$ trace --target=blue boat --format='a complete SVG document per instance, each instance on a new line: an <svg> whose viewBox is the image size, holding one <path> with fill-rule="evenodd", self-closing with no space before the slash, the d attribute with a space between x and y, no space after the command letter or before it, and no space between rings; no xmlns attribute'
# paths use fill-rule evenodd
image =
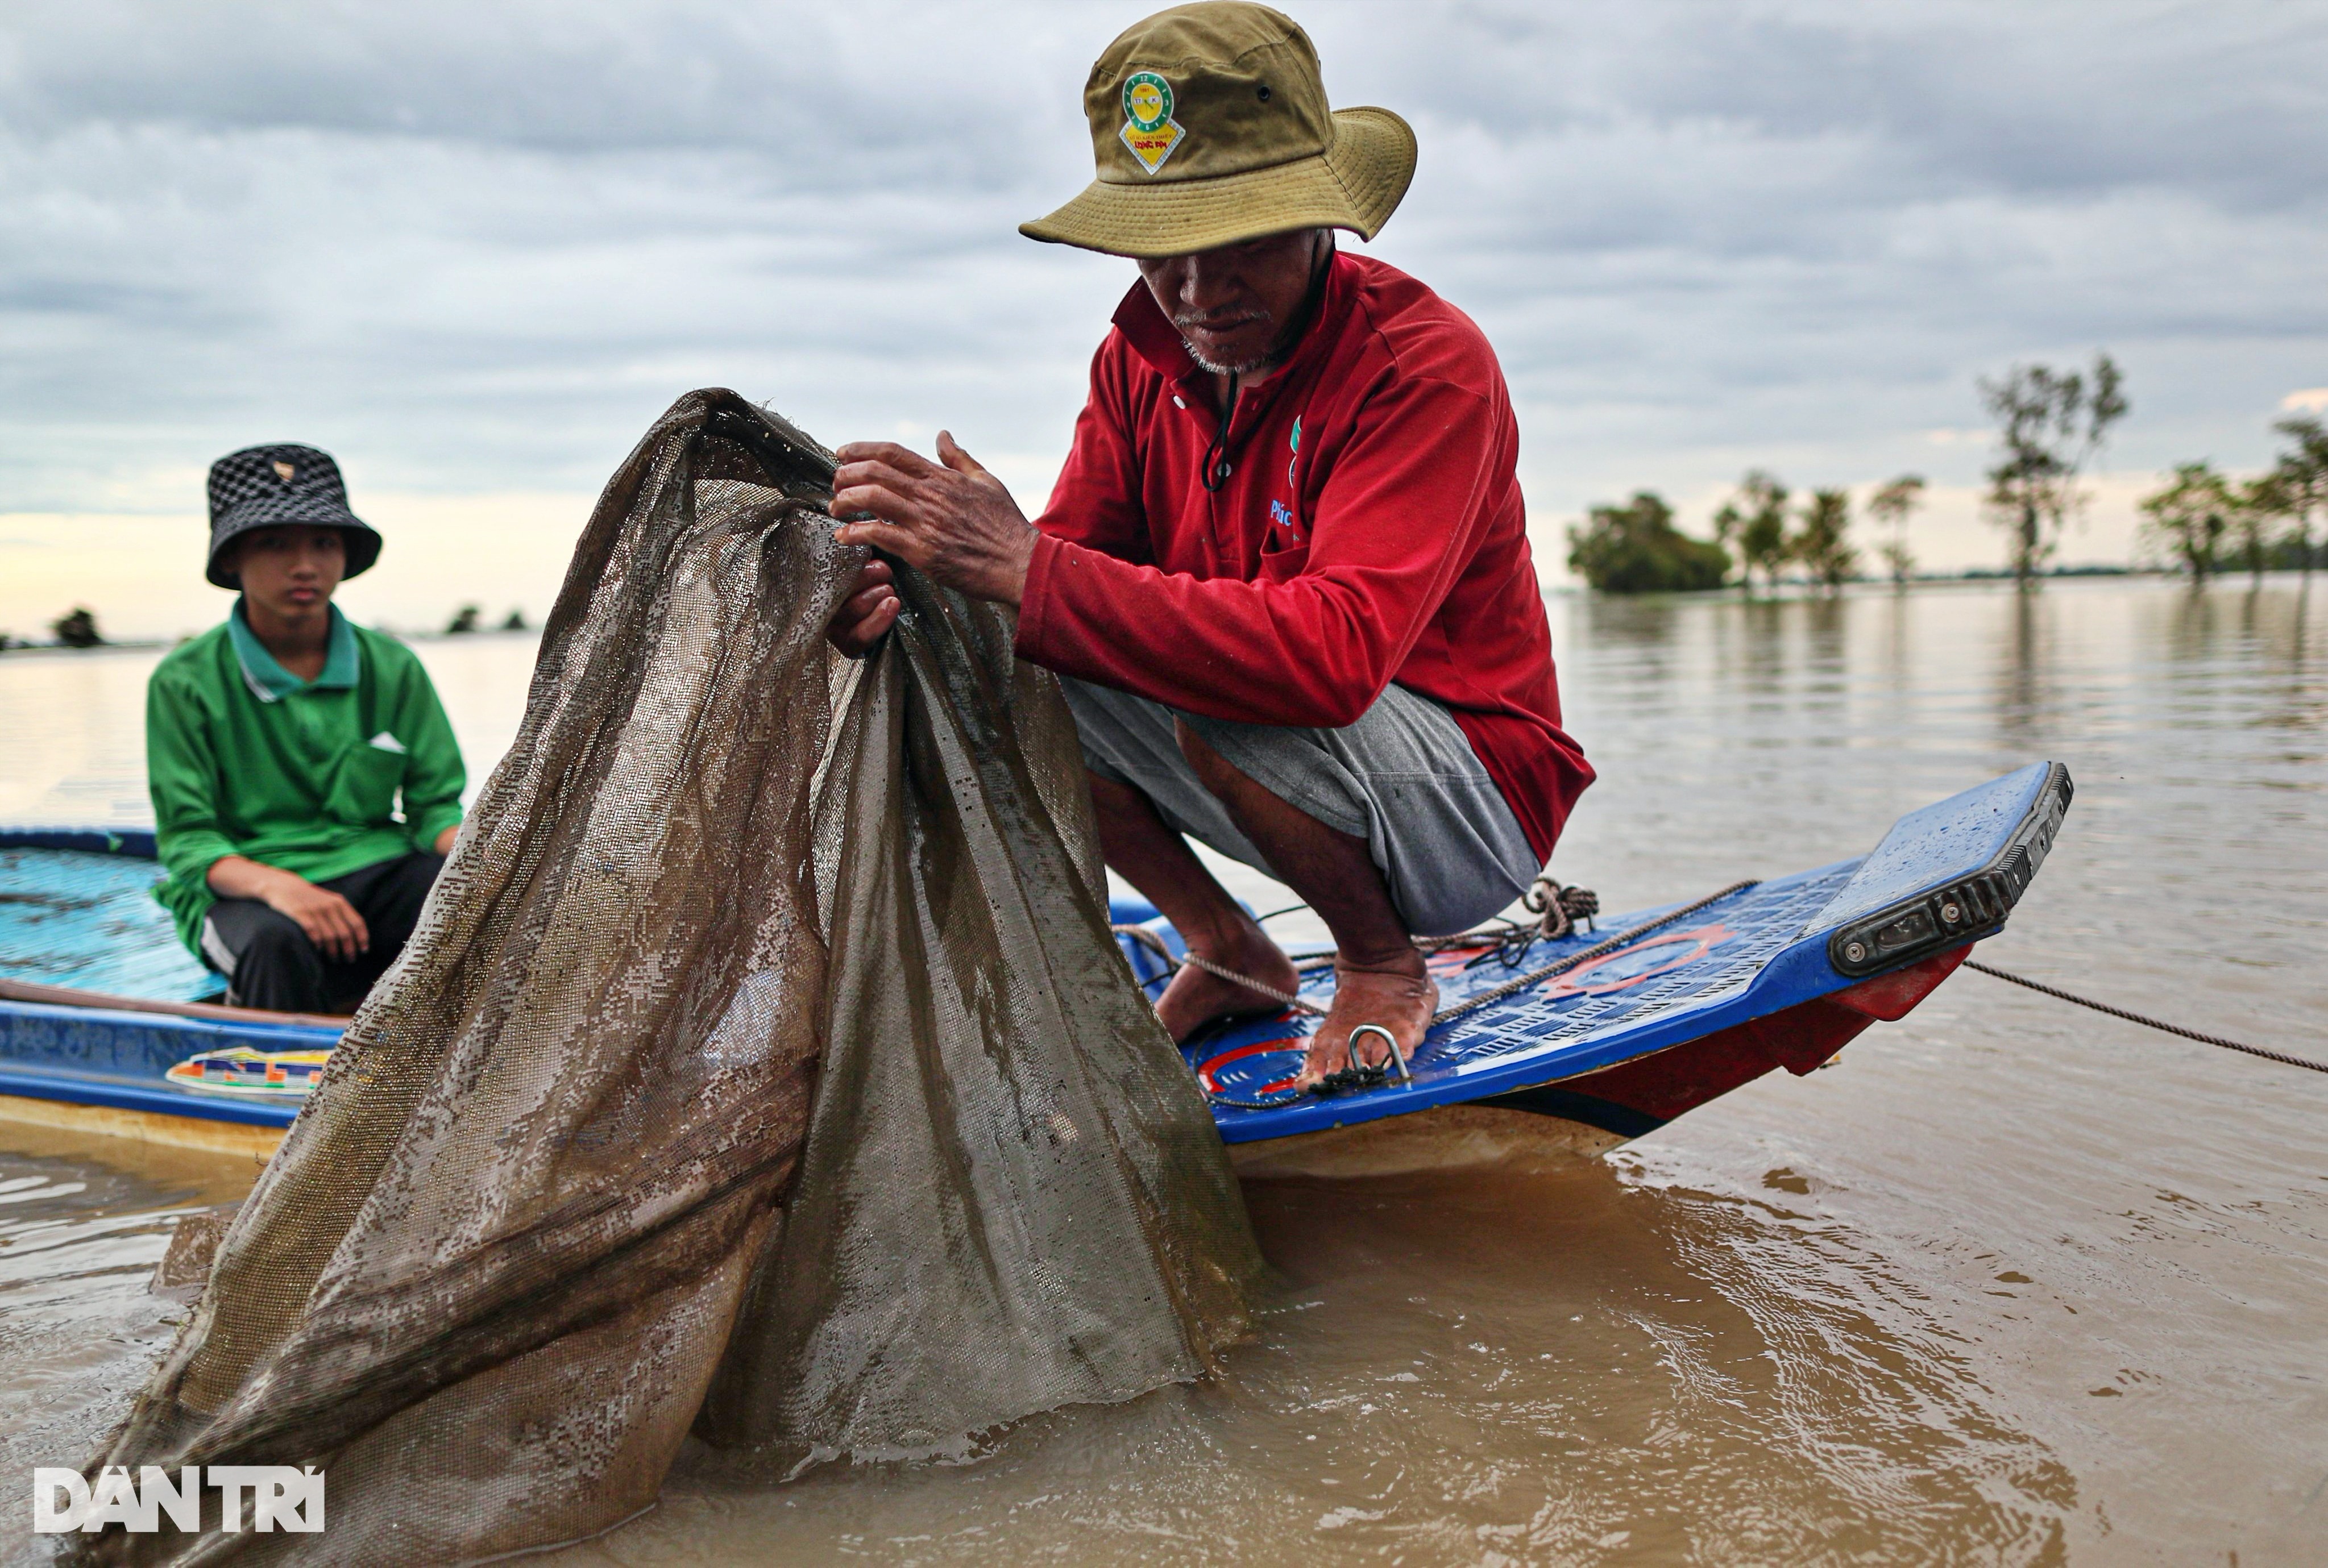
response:
<svg viewBox="0 0 2328 1568"><path fill-rule="evenodd" d="M1766 1072L1814 1070L1873 1022L1901 1019L2005 921L2048 853L2072 797L2066 767L2040 761L1902 817L1867 856L1723 891L1691 903L1629 912L1555 941L1516 928L1440 945L1429 959L1441 990L1441 1016L1410 1061L1382 1083L1324 1097L1292 1085L1319 1014L1301 1010L1214 1027L1182 1047L1240 1169L1252 1173L1361 1174L1596 1151L1635 1138ZM264 1157L296 1115L296 1102L226 1097L170 1082L168 1069L203 1053L287 1053L329 1048L338 1023L217 1006L221 983L185 953L148 891L157 877L150 833L0 829L0 1117ZM1120 901L1112 911L1135 977L1154 994L1182 950L1178 936L1148 905ZM1332 995L1330 961L1296 952L1303 1001L1321 1011Z"/></svg>
<svg viewBox="0 0 2328 1568"><path fill-rule="evenodd" d="M187 953L150 890L160 878L152 833L123 830L0 829L0 1120L121 1136L150 1143L263 1157L272 1153L296 1110L296 1102L226 1097L172 1084L168 1069L200 1054L241 1049L268 1054L329 1049L340 1037L336 1021L296 1019L215 1005L224 983Z"/></svg>

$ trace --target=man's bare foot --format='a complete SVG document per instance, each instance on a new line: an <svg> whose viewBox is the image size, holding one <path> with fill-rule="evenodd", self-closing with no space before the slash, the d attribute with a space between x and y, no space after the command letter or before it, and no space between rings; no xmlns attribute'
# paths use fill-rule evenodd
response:
<svg viewBox="0 0 2328 1568"><path fill-rule="evenodd" d="M1411 950L1362 966L1346 961L1336 963L1337 986L1329 1013L1313 1035L1299 1082L1305 1087L1351 1065L1350 1032L1363 1024L1375 1024L1387 1030L1398 1040L1401 1054L1410 1059L1423 1038L1440 997L1421 950ZM1378 1037L1369 1034L1360 1039L1357 1054L1361 1064L1378 1065L1387 1061L1388 1051Z"/></svg>
<svg viewBox="0 0 2328 1568"><path fill-rule="evenodd" d="M1187 964L1178 970L1156 1003L1158 1014L1176 1043L1183 1042L1208 1022L1239 1014L1282 1009L1281 1001ZM1299 977L1291 959L1256 925L1233 938L1190 947L1192 951L1216 964L1288 994L1298 991Z"/></svg>

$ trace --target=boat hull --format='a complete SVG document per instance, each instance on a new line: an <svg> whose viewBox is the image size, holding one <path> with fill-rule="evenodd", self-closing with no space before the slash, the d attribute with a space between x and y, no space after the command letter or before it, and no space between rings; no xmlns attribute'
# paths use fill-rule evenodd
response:
<svg viewBox="0 0 2328 1568"><path fill-rule="evenodd" d="M1280 1137L1231 1143L1232 1162L1242 1175L1347 1178L1491 1165L1509 1169L1541 1168L1606 1153L1749 1082L1781 1069L1800 1077L1817 1069L1873 1023L1901 1019L1963 962L1970 945L1927 958L1905 970L1614 1065L1484 1098Z"/></svg>
<svg viewBox="0 0 2328 1568"><path fill-rule="evenodd" d="M1615 1142L1639 1136L1779 1067L1807 1074L1873 1022L1902 1017L1961 963L1974 943L1999 932L2049 851L2072 797L2066 768L2038 762L1901 818L1868 856L1740 887L1698 903L1616 916L1594 931L1507 950L1486 942L1437 952L1430 962L1446 1009L1411 1058L1407 1079L1329 1098L1297 1091L1296 1081L1319 1015L1293 1013L1215 1027L1182 1047L1234 1153L1247 1144L1352 1149L1364 1139L1315 1137L1457 1105L1545 1116L1593 1128ZM1169 980L1169 966L1142 943L1126 945L1137 978L1152 988ZM1329 1009L1333 992L1330 966L1306 971L1303 1000ZM1150 935L1170 946L1171 937L1156 922Z"/></svg>
<svg viewBox="0 0 2328 1568"><path fill-rule="evenodd" d="M171 1067L193 1056L239 1047L269 1052L331 1048L341 1031L329 1024L270 1022L262 1017L192 1016L94 1005L0 999L0 1120L167 1146L263 1158L272 1153L296 1114L296 1101L227 1098L178 1087L163 1077ZM202 1013L226 1014L230 1009L201 1009Z"/></svg>
<svg viewBox="0 0 2328 1568"><path fill-rule="evenodd" d="M175 1110L164 1113L86 1103L52 1097L53 1086L45 1086L39 1097L0 1094L0 1124L251 1160L262 1166L272 1157L287 1133L287 1125L256 1125L197 1118Z"/></svg>
<svg viewBox="0 0 2328 1568"><path fill-rule="evenodd" d="M1430 958L1444 1003L1460 1005L1413 1052L1408 1080L1328 1098L1293 1088L1317 1016L1294 1013L1214 1027L1181 1048L1239 1168L1249 1174L1352 1175L1488 1162L1524 1163L1605 1152L1778 1069L1807 1075L1875 1022L1901 1018L2004 922L2049 850L2071 797L2066 769L2039 762L1901 818L1869 856L1738 888L1696 905L1638 911L1561 940L1446 947ZM164 1081L173 1064L238 1046L266 1053L327 1049L339 1039L336 1024L148 997L109 997L0 981L0 1118L236 1154L269 1151L296 1116L296 1101L225 1098ZM1152 991L1170 975L1151 945L1177 951L1178 937L1144 907L1118 907L1114 918L1148 927L1122 941L1135 979ZM52 833L42 845L0 831L0 851L32 854L151 855L151 842ZM1302 994L1323 1009L1332 1003L1331 965L1309 970Z"/></svg>

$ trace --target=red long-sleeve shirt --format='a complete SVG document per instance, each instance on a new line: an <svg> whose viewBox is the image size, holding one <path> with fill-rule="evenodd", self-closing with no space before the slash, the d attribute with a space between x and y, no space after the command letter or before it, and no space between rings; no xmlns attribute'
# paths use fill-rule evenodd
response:
<svg viewBox="0 0 2328 1568"><path fill-rule="evenodd" d="M1130 290L1092 364L1090 395L1040 529L1022 601L1016 650L1031 662L1197 714L1263 724L1337 728L1355 722L1393 681L1449 707L1538 854L1547 860L1572 805L1594 774L1563 728L1547 621L1525 534L1515 417L1497 361L1477 324L1414 279L1375 259L1342 254L1333 259L1318 316L1281 372L1237 397L1224 453L1231 472L1216 492L1205 490L1202 472L1219 426L1209 384L1143 282Z"/></svg>

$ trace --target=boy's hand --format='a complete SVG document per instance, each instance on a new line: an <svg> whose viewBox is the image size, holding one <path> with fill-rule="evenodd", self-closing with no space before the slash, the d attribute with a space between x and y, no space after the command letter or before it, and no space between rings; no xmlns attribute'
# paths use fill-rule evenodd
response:
<svg viewBox="0 0 2328 1568"><path fill-rule="evenodd" d="M351 962L369 948L369 931L361 917L342 895L307 882L293 873L238 855L228 855L213 863L205 873L208 885L219 897L248 899L262 902L295 921L321 953L339 962Z"/></svg>
<svg viewBox="0 0 2328 1568"><path fill-rule="evenodd" d="M863 658L895 622L902 606L894 590L895 574L888 564L875 558L862 566L849 593L829 621L827 635L834 649L850 658Z"/></svg>
<svg viewBox="0 0 2328 1568"><path fill-rule="evenodd" d="M262 901L299 925L311 942L326 957L343 963L352 962L369 948L369 932L361 917L343 895L305 881L294 873L283 873L284 881L270 887Z"/></svg>

